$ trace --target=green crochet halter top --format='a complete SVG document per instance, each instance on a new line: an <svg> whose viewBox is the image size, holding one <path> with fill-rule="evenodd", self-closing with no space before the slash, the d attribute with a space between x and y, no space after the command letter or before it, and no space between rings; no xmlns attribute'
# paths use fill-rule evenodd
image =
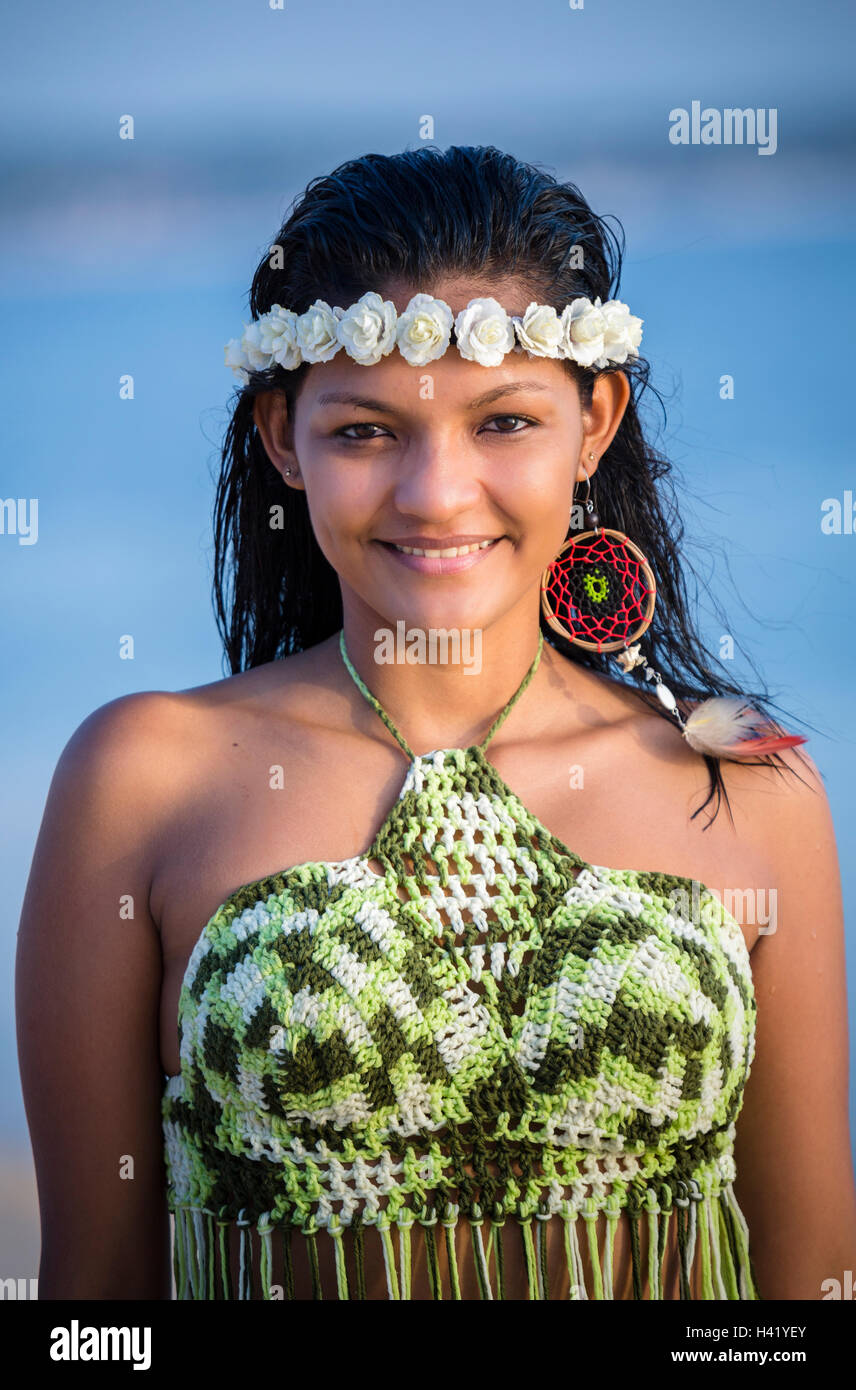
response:
<svg viewBox="0 0 856 1390"><path fill-rule="evenodd" d="M176 1292L179 1299L295 1298L294 1241L305 1243L314 1297L365 1298L368 1243L383 1257L388 1298L409 1300L417 1239L436 1300L462 1298L461 1248L473 1266L480 1298L507 1298L509 1261L517 1260L531 1299L663 1298L667 1236L679 1252L679 1298L759 1299L747 1226L733 1190L735 1124L754 1053L756 1009L748 950L737 922L704 885L667 873L611 869L587 863L532 816L487 759L485 747L530 682L541 658L543 635L529 671L480 744L414 755L349 660L341 632L340 649L347 671L405 752L410 765L395 803L367 852L339 862L306 862L238 888L209 919L190 956L179 997L180 1072L166 1081L162 1110ZM613 1248L618 1222L629 1223L633 1294L613 1291ZM547 1227L558 1230L568 1270L560 1296L548 1287ZM321 1255L336 1272L333 1292L320 1288Z"/></svg>

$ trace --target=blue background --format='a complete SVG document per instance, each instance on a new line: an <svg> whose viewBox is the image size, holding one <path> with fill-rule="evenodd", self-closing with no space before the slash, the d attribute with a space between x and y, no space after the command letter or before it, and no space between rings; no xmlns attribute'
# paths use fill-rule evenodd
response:
<svg viewBox="0 0 856 1390"><path fill-rule="evenodd" d="M2 368L0 498L39 498L39 538L34 546L0 534L0 636L3 793L0 806L0 1185L17 1213L21 1189L32 1209L29 1150L17 1069L13 1006L14 938L49 779L64 743L90 710L126 692L198 685L225 674L210 601L212 482L234 380L222 363L224 341L240 334L252 270L307 180L354 155L418 147L420 117L433 115L436 145L492 143L576 183L597 212L619 216L628 242L620 295L645 322L643 348L670 409L665 432L651 402L654 442L674 460L684 491L689 558L701 570L701 623L713 642L726 629L750 651L786 709L816 726L808 748L824 775L837 828L846 906L856 891L850 848L854 826L853 651L850 638L856 535L821 533L821 502L856 487L850 429L854 270L853 10L844 3L724 0L711 7L605 0L574 10L557 0L414 4L285 0L284 10L215 0L123 6L91 2L81 8L5 6L6 51L0 93ZM674 146L668 140L670 109L708 106L777 108L777 152L764 156L753 146ZM856 995L853 932L847 929L851 1016ZM135 400L118 399L119 376L134 374ZM119 636L134 634L135 660L119 660ZM735 400L719 399L721 374L734 375ZM135 140L118 139L119 119L134 115ZM713 599L725 605L727 627L713 613Z"/></svg>

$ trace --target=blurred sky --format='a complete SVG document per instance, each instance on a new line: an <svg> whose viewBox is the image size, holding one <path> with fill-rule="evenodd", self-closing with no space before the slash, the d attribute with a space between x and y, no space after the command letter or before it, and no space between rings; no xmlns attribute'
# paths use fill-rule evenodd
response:
<svg viewBox="0 0 856 1390"><path fill-rule="evenodd" d="M713 6L602 0L575 11L559 0L344 4L286 0L284 10L214 0L122 6L91 1L82 7L5 6L3 80L0 84L0 298L3 315L0 497L39 498L39 541L31 546L0 534L0 715L4 732L0 852L0 1138L26 1141L13 1034L13 965L18 914L50 777L64 743L89 711L125 692L199 685L225 674L210 604L212 476L234 380L222 363L224 341L240 333L252 271L305 182L353 155L418 147L420 116L433 115L436 145L491 143L576 182L596 211L619 217L628 242L620 295L645 322L643 347L670 414L656 441L675 461L687 494L688 554L702 572L705 635L718 637L710 594L727 606L729 629L749 650L783 705L818 728L807 747L827 779L851 916L856 884L850 851L854 828L853 652L849 641L856 535L822 535L820 502L856 487L849 416L852 391L845 338L854 304L854 12L850 4L725 0ZM670 109L702 106L777 108L777 151L768 157L751 146L673 146L668 139ZM856 1004L856 945L848 931L851 1015ZM135 661L118 660L120 634L135 635ZM135 401L118 400L118 378L134 374ZM720 374L735 375L735 400L719 400ZM135 140L118 139L119 118L134 115ZM806 911L812 910L812 862L805 863Z"/></svg>

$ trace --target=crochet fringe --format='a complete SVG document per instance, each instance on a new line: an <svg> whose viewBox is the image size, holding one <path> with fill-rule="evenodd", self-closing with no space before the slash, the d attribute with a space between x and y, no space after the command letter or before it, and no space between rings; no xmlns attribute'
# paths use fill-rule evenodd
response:
<svg viewBox="0 0 856 1390"><path fill-rule="evenodd" d="M384 1261L388 1298L398 1302L411 1300L411 1227L421 1227L433 1300L462 1299L455 1236L459 1220L467 1223L481 1300L505 1299L504 1272L509 1236L506 1218L459 1217L459 1207L448 1203L443 1216L417 1217L403 1210L396 1219L381 1211L374 1220L356 1218L352 1225L357 1282L348 1279L343 1243L344 1229L336 1213L328 1226L279 1224L284 1235L282 1268L277 1279L273 1267L271 1235L274 1228L265 1212L255 1224L240 1215L237 1221L202 1207L174 1205L173 1265L178 1300L224 1300L261 1298L295 1300L292 1241L302 1238L306 1243L314 1299L322 1299L317 1240L334 1240L337 1295L340 1300L365 1300L365 1235L374 1227ZM679 1299L692 1300L691 1272L700 1264L702 1299L761 1301L750 1253L748 1228L730 1183L717 1192L702 1193L697 1184L661 1207L654 1187L647 1188L646 1205L633 1215L629 1211L633 1299L664 1299L663 1268L670 1227L674 1222L680 1261ZM605 1204L607 1234L602 1254L598 1248L596 1199L591 1197L578 1212L567 1200L557 1215L536 1213L518 1221L530 1301L550 1299L547 1258L547 1221L563 1220L564 1249L570 1282L568 1297L574 1300L613 1300L613 1248L621 1211L613 1199ZM240 1229L238 1287L232 1288L226 1232L232 1225ZM443 1288L436 1255L438 1238L445 1240L450 1284ZM639 1226L647 1221L649 1238L646 1270L640 1257ZM593 1275L593 1288L586 1285L580 1242L586 1242ZM260 1255L257 1269L252 1262L251 1227L259 1237Z"/></svg>

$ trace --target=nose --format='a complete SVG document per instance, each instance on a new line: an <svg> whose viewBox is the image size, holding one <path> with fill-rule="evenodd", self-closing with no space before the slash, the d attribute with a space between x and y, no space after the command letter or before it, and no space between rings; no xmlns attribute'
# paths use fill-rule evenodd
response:
<svg viewBox="0 0 856 1390"><path fill-rule="evenodd" d="M477 508L483 494L482 484L464 443L459 438L453 441L447 436L426 436L412 442L398 464L395 489L395 504L400 514L436 523Z"/></svg>

